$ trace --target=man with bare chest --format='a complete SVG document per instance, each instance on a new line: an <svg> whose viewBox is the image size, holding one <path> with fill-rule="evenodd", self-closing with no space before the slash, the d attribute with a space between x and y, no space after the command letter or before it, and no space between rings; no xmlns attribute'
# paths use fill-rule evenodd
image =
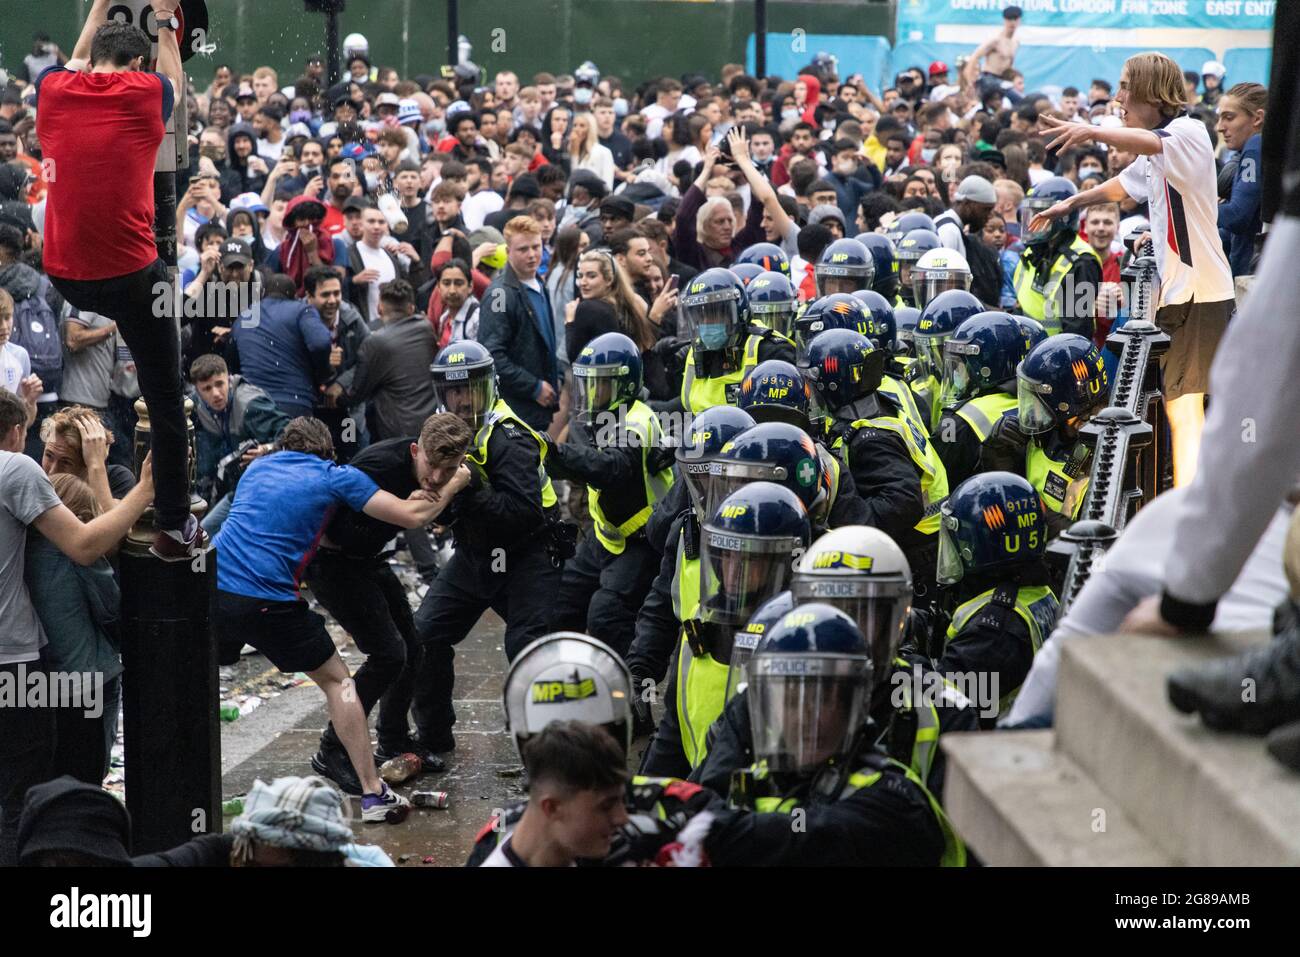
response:
<svg viewBox="0 0 1300 957"><path fill-rule="evenodd" d="M1004 75L1013 67L1020 42L1015 36L1022 14L1021 8L1012 5L1003 10L1004 29L979 46L971 56L966 66L968 82L976 84L981 97L992 91L1001 91L1015 106L1019 98Z"/></svg>

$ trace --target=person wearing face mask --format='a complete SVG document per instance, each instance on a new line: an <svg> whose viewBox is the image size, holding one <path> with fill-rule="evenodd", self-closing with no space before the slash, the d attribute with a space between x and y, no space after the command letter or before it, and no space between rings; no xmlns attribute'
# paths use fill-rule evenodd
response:
<svg viewBox="0 0 1300 957"><path fill-rule="evenodd" d="M242 178L237 170L232 169L228 161L228 147L226 134L220 129L214 126L210 126L200 134L197 150L198 157L205 158L211 162L217 173L220 185L220 201L227 204L243 190ZM196 160L192 165L197 170L198 164Z"/></svg>

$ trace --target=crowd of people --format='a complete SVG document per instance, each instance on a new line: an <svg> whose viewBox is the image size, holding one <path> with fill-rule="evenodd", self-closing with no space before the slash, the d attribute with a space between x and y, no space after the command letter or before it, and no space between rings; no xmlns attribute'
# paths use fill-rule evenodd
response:
<svg viewBox="0 0 1300 957"><path fill-rule="evenodd" d="M211 547L220 555L212 622L226 663L249 643L285 673L307 672L327 696L330 718L310 770L361 800L363 821L400 820L408 801L377 776L376 762L412 752L435 774L455 751L454 650L490 607L505 620L506 712L529 774L531 798L486 828L472 861L505 867L574 862L963 864L967 853L943 811L941 733L992 728L1013 705L1060 613L1044 550L1082 511L1093 460L1078 431L1107 402L1115 364L1104 344L1136 305L1127 267L1152 255L1159 273L1148 318L1172 336L1162 367L1179 485L1194 477L1211 361L1261 246L1260 144L1268 93L1259 83L1230 83L1218 62L1187 75L1161 53L1133 56L1119 74L1033 92L1014 67L1019 10L1007 8L1004 30L961 63L909 67L882 90L823 55L792 77L756 77L729 63L715 76L612 75L588 60L571 73L485 76L473 63L409 77L372 60L364 36L346 39L343 80L329 86L321 56L291 66L219 65L206 89L184 78L163 28L157 74L147 71L140 32L103 20L107 0L97 0L71 59L43 37L0 109L0 669L102 673L108 704L97 717L0 707L0 862L61 862L78 847L33 837L52 801L94 808L118 722L117 545L153 501L158 559L187 560ZM176 280L152 248L152 143L183 96L191 163L178 176ZM305 592L352 636L366 661L351 675ZM135 124L115 146L133 161L110 177L85 143L109 142L114 119ZM204 518L190 519L184 461L187 398ZM282 781L261 798L335 807L312 783ZM131 449L139 397L149 406L154 454L139 464ZM297 863L339 862L350 833L313 841ZM408 595L387 559L406 548L426 587ZM117 822L87 843L120 863L130 860ZM233 853L229 840L159 862L192 863ZM237 861L255 853L247 827L232 838ZM635 777L633 740L650 736ZM378 707L377 747L365 720ZM151 0L163 23L174 2Z"/></svg>

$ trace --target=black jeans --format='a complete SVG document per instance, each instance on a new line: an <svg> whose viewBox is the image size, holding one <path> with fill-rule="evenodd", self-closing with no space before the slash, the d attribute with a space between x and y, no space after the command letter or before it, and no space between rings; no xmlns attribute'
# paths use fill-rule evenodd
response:
<svg viewBox="0 0 1300 957"><path fill-rule="evenodd" d="M32 708L6 705L0 707L0 867L13 866L17 863L16 839L25 796L29 788L49 779L55 744L55 709L47 707ZM25 693L27 687L19 684L19 667L28 675L41 669L41 663L34 661L21 666L14 664L0 665L0 673L9 672L1 681L12 681L20 694Z"/></svg>
<svg viewBox="0 0 1300 957"><path fill-rule="evenodd" d="M56 736L51 778L70 775L88 784L100 786L109 769L112 743L112 730L116 728L117 711L120 704L120 676L104 683L101 700L102 712L96 717L88 717L82 707L62 707L55 709L56 721Z"/></svg>
<svg viewBox="0 0 1300 957"><path fill-rule="evenodd" d="M485 611L491 608L505 621L504 649L508 660L551 629L553 605L560 583L560 571L553 566L539 537L495 559L473 555L464 546L460 547L429 588L415 616L416 633L423 646L416 666L413 714L419 739L432 743L449 732L456 719L453 704L455 646L466 637Z"/></svg>
<svg viewBox="0 0 1300 957"><path fill-rule="evenodd" d="M153 459L155 526L162 530L183 529L189 514L187 421L184 412L184 389L180 364L180 346L173 305L174 293L166 266L161 259L136 273L100 280L76 280L51 277L51 281L68 302L80 310L95 312L115 321L135 361L140 389L149 411Z"/></svg>
<svg viewBox="0 0 1300 957"><path fill-rule="evenodd" d="M308 569L307 580L317 600L352 637L366 659L353 677L357 697L367 717L378 701L380 710L377 726L379 745L386 749L406 749L409 736L408 711L414 678L412 665L416 643L413 615L403 587L385 558L359 559L321 550ZM342 747L331 723L324 733L322 744Z"/></svg>
<svg viewBox="0 0 1300 957"><path fill-rule="evenodd" d="M661 556L654 553L643 533L629 538L621 555L613 555L600 543L593 528L589 528L579 542L575 556L565 566L558 598L554 625L557 629L584 632L604 642L622 657L626 655L634 637L637 614L660 568Z"/></svg>

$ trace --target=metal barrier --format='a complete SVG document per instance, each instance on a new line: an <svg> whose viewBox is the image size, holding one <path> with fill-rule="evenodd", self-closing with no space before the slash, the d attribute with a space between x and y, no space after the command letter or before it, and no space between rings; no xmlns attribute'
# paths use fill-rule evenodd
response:
<svg viewBox="0 0 1300 957"><path fill-rule="evenodd" d="M1159 357L1167 351L1171 339L1150 321L1150 298L1155 275L1155 260L1149 256L1136 259L1130 267L1136 279L1130 320L1107 339L1106 347L1120 356L1110 405L1096 414L1080 431L1080 439L1093 450L1092 472L1081 518L1048 547L1048 562L1063 611L1070 606L1130 518L1144 504L1171 486L1166 437L1165 409L1160 389Z"/></svg>

